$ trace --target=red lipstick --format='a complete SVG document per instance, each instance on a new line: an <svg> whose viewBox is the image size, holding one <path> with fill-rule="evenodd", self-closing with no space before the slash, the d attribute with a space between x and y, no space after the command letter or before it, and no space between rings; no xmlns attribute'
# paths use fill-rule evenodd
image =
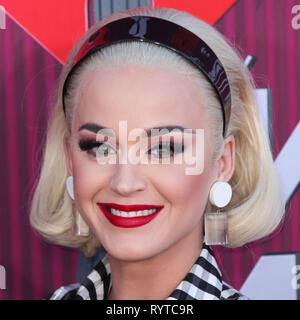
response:
<svg viewBox="0 0 300 320"><path fill-rule="evenodd" d="M155 218L164 206L154 205L123 205L112 203L96 203L102 212L110 222L114 225L118 227L129 228L138 227L144 225L148 223ZM125 217L114 214L111 211L111 209L115 209L121 211L127 212L134 211L136 212L146 210L156 209L156 211L150 214L146 215L137 216L131 217Z"/></svg>

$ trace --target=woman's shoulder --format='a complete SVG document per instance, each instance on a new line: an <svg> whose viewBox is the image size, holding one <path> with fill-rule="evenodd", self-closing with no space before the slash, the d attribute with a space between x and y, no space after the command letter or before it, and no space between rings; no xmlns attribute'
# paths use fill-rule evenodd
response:
<svg viewBox="0 0 300 320"><path fill-rule="evenodd" d="M79 283L73 283L73 284L62 286L57 289L44 298L43 300L82 300L83 298L79 295L77 293L79 288L81 284ZM220 296L220 300L249 300L249 298L244 295L240 292L232 287L228 284L223 281L222 284L222 290Z"/></svg>
<svg viewBox="0 0 300 320"><path fill-rule="evenodd" d="M237 290L232 287L228 284L226 282L222 281L222 290L220 296L220 300L250 300L250 299Z"/></svg>
<svg viewBox="0 0 300 320"><path fill-rule="evenodd" d="M73 284L62 286L57 289L49 294L41 300L75 300L80 299L81 301L81 297L77 295L77 292L81 284L79 283L73 283Z"/></svg>

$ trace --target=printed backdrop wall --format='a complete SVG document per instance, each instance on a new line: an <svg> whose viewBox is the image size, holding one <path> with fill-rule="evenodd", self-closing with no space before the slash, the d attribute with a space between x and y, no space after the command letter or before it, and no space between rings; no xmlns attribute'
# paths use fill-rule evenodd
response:
<svg viewBox="0 0 300 320"><path fill-rule="evenodd" d="M41 1L35 0L0 0L0 180L0 299L40 299L58 287L76 281L78 262L78 251L49 244L40 239L30 227L28 216L34 184L38 176L47 123L55 84L63 65L72 46L91 25L112 12L127 8L147 5L172 7L188 11L213 25L228 38L245 60L249 54L257 59L251 71L258 88L269 89L270 106L268 124L274 161L284 187L286 199L286 218L284 224L269 238L249 244L237 249L227 249L215 246L214 250L226 281L239 289L252 277L257 263L263 255L291 253L297 255L300 251L300 196L299 192L300 170L300 87L300 0L212 0L208 1L178 0L50 0ZM288 269L282 269L281 273L294 291L299 287L297 263L297 258ZM276 271L277 262L259 272L268 274L270 269Z"/></svg>

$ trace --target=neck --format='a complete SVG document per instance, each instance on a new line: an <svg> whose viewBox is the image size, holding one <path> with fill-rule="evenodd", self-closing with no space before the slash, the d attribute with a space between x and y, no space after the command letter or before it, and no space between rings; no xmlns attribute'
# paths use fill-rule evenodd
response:
<svg viewBox="0 0 300 320"><path fill-rule="evenodd" d="M109 255L109 261L111 268L112 287L108 297L109 300L164 300L172 293L184 278L200 255L203 241L202 226L198 226L184 238L159 254L150 258L140 261L121 261Z"/></svg>

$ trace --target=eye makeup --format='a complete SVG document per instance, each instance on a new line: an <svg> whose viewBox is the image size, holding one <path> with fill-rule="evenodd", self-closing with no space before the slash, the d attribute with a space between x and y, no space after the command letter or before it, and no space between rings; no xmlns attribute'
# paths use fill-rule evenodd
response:
<svg viewBox="0 0 300 320"><path fill-rule="evenodd" d="M185 144L185 134L194 135L196 129L189 129L179 126L169 126L165 127L161 127L146 129L148 136L137 136L139 141L136 141L134 148L139 152L140 156L149 156L160 159L167 158L174 158L178 155L183 154L190 143L188 138ZM118 153L118 142L116 141L116 137L113 130L91 123L87 123L80 127L78 131L86 131L90 133L86 134L79 134L79 143L78 143L80 150L95 158L106 157ZM105 132L103 135L99 132L99 128L112 131L113 135ZM122 131L119 130L119 136ZM176 129L175 132L172 130Z"/></svg>
<svg viewBox="0 0 300 320"><path fill-rule="evenodd" d="M159 158L169 157L173 157L177 154L185 152L184 151L184 145L181 143L177 143L173 141L173 139L170 140L172 141L160 141L157 143L152 143L152 147L148 150L147 154L152 155ZM151 152L154 151L156 152Z"/></svg>
<svg viewBox="0 0 300 320"><path fill-rule="evenodd" d="M98 141L91 139L87 140L80 140L79 143L79 147L82 151L86 151L99 146L101 144Z"/></svg>
<svg viewBox="0 0 300 320"><path fill-rule="evenodd" d="M151 155L151 154L157 157L161 158L165 156L170 156L172 157L179 153L183 153L184 151L184 145L181 144L183 143L176 143L173 141L169 141L171 142L159 142L156 144L152 143L153 146L147 151L147 154ZM97 151L99 151L101 147L101 153L107 155L109 154L105 151L108 150L108 152L111 148L113 150L115 149L105 142L95 141L97 140L91 139L81 139L78 144L81 151L87 152L87 153L91 155L96 156ZM150 151L156 151L156 153L152 152ZM95 152L94 149L98 149Z"/></svg>

